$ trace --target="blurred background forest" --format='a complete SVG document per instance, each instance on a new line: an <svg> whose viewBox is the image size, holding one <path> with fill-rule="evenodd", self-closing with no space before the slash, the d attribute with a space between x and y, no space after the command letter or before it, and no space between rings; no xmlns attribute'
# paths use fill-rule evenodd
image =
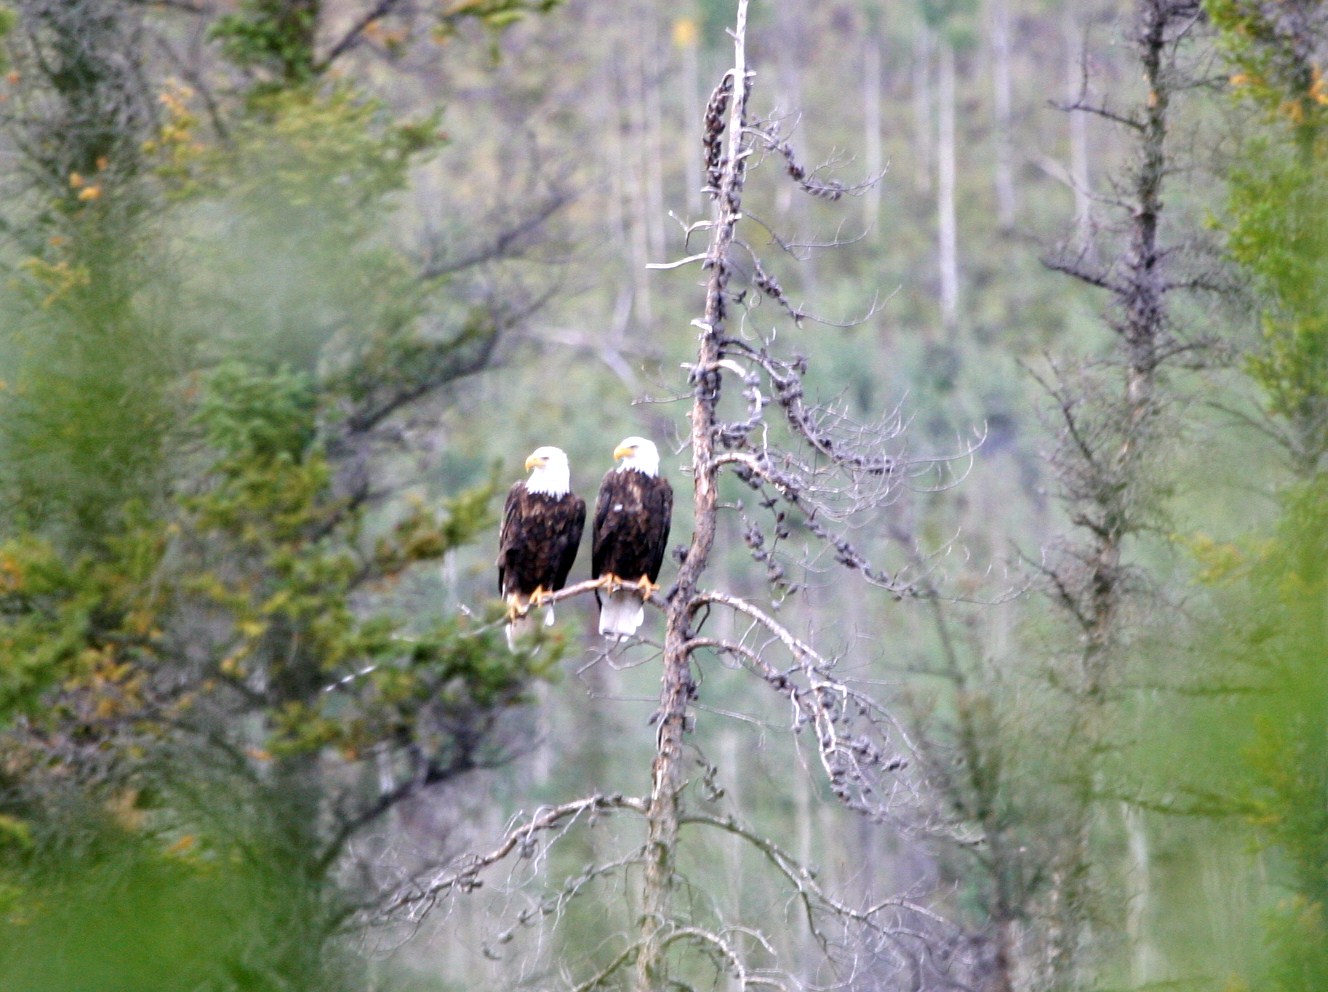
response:
<svg viewBox="0 0 1328 992"><path fill-rule="evenodd" d="M695 262L712 208L701 133L708 100L734 58L730 0L3 0L0 10L0 985L8 990L295 989L1322 989L1328 986L1328 573L1328 182L1328 7L1317 0L815 0L753 1L746 38L753 113L787 137L749 158L729 333L792 357L789 389L728 379L736 417L749 391L804 396L873 458L909 468L874 504L826 490L784 514L739 472L727 476L704 585L749 602L816 649L814 659L716 609L697 651L666 985L638 971L644 803L655 755L663 622L649 609L641 641L606 648L586 595L559 603L557 626L515 652L505 646L493 564L501 499L535 446L559 444L588 503L623 436L655 439L676 493L672 546L686 545L694 524L688 423L705 273ZM822 729L787 689L797 679L861 703L876 738L853 737L849 770L827 764ZM782 444L791 430L773 414L757 434ZM585 545L571 580L590 575Z"/></svg>

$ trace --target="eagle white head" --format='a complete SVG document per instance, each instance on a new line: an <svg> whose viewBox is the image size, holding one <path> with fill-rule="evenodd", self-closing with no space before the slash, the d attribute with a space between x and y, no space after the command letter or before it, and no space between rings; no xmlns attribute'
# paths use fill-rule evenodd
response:
<svg viewBox="0 0 1328 992"><path fill-rule="evenodd" d="M526 483L527 491L557 497L565 495L570 491L570 472L567 454L561 449L554 446L541 446L533 451L525 461L524 466L531 473Z"/></svg>
<svg viewBox="0 0 1328 992"><path fill-rule="evenodd" d="M616 471L637 470L650 477L656 476L659 470L660 458L656 445L649 440L638 436L632 436L623 440L613 452L614 459L622 461Z"/></svg>

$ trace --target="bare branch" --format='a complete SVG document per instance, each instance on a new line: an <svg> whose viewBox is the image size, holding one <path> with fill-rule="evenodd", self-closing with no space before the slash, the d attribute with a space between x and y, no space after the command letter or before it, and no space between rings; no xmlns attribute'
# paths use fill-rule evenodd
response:
<svg viewBox="0 0 1328 992"><path fill-rule="evenodd" d="M501 223L495 218L476 227L485 230L496 230L495 234L486 242L456 255L449 255L440 238L434 238L420 267L420 278L426 280L441 278L493 261L512 257L531 235L538 231L559 211L571 201L571 196L561 191L555 191L547 196L530 211L508 223Z"/></svg>
<svg viewBox="0 0 1328 992"><path fill-rule="evenodd" d="M709 603L721 604L755 622L789 653L795 662L793 669L778 669L768 661L764 652L742 648L734 653L749 661L768 684L787 697L794 709L794 730L809 724L816 729L819 760L836 795L849 807L880 814L884 808L867 802L882 775L899 771L908 763L902 756L886 754L886 740L876 743L853 726L856 717L886 716L875 702L829 675L834 664L764 610L739 597L716 591L698 591L694 601L694 611ZM899 728L890 720L892 731Z"/></svg>
<svg viewBox="0 0 1328 992"><path fill-rule="evenodd" d="M322 74L342 55L360 42L367 28L376 21L389 15L401 4L402 0L379 0L372 7L355 20L338 41L333 44L316 66L316 73Z"/></svg>
<svg viewBox="0 0 1328 992"><path fill-rule="evenodd" d="M666 270L678 268L691 264L703 261L707 258L707 253L697 253L672 262L666 263L648 263L645 268L655 270Z"/></svg>
<svg viewBox="0 0 1328 992"><path fill-rule="evenodd" d="M793 884L810 917L817 906L823 907L839 917L866 924L877 930L885 929L877 918L887 909L901 909L922 916L946 929L957 929L953 922L916 902L902 897L891 897L879 900L862 909L856 909L832 897L824 891L813 873L794 856L772 841L739 824L733 817L718 817L705 814L687 814L680 819L683 824L697 824L709 826L739 837L761 853Z"/></svg>
<svg viewBox="0 0 1328 992"><path fill-rule="evenodd" d="M619 795L596 795L536 811L530 819L509 831L496 846L485 853L468 855L430 880L399 895L385 907L388 913L407 907L430 905L450 890L469 891L481 885L479 876L483 870L501 861L516 851L523 857L530 857L539 834L555 830L565 831L571 823L588 814L617 810L629 810L643 815L647 810L646 800Z"/></svg>

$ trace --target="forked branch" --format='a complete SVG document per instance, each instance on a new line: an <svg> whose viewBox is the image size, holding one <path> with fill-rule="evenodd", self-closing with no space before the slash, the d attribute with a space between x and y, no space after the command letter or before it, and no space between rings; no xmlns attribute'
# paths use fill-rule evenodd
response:
<svg viewBox="0 0 1328 992"><path fill-rule="evenodd" d="M423 883L399 894L386 908L389 913L408 908L420 913L452 890L469 892L481 885L480 875L486 869L501 862L515 852L524 858L531 855L541 836L555 831L564 832L579 819L602 812L624 810L645 814L646 808L645 800L619 795L598 795L540 809L527 820L509 830L494 848L485 853L467 855Z"/></svg>

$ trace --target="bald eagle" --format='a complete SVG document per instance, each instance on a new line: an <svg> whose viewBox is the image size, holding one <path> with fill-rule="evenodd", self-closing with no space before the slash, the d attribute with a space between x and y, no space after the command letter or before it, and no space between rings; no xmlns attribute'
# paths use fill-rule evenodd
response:
<svg viewBox="0 0 1328 992"><path fill-rule="evenodd" d="M659 476L659 454L655 444L641 437L628 437L614 450L613 457L622 463L605 475L598 494L594 521L592 551L592 577L600 580L603 593L595 592L600 605L599 633L607 637L621 639L634 635L644 618L643 599L653 588L659 574L670 529L673 495L669 481Z"/></svg>
<svg viewBox="0 0 1328 992"><path fill-rule="evenodd" d="M524 462L530 478L516 481L507 496L499 540L498 568L499 590L508 605L507 639L510 648L520 634L534 625L525 615L532 606L539 607L544 596L563 588L577 553L585 522L585 500L571 493L569 464L565 452L555 446L538 447ZM544 622L547 627L554 622L553 608L547 607Z"/></svg>

